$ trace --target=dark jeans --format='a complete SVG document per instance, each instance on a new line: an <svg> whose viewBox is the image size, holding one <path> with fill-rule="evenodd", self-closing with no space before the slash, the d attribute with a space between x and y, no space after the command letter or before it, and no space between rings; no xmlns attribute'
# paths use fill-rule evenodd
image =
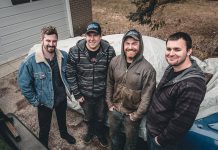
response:
<svg viewBox="0 0 218 150"><path fill-rule="evenodd" d="M106 105L105 98L103 95L102 97L94 98L89 97L85 97L84 96L85 100L81 105L84 111L85 115L84 119L87 124L88 128L88 133L95 135L99 137L100 137L104 136L105 130L105 125L104 125L106 113Z"/></svg>
<svg viewBox="0 0 218 150"><path fill-rule="evenodd" d="M43 106L38 106L38 111L39 129L39 139L41 143L47 147L48 147L48 140L52 115L53 110L49 108L42 105ZM62 102L57 106L54 108L56 113L57 119L59 130L59 131L61 135L67 133L66 118L67 101L63 101L65 102Z"/></svg>
<svg viewBox="0 0 218 150"><path fill-rule="evenodd" d="M110 127L109 131L110 135L110 139L111 149L114 150L123 150L121 149L130 150L135 150L138 138L139 126L141 121L131 121L128 115L120 113L120 112L113 110L115 111L109 111L109 127Z"/></svg>
<svg viewBox="0 0 218 150"><path fill-rule="evenodd" d="M147 131L147 138L148 150L177 150L177 145L175 145L161 146L157 145L154 140L154 136L153 138Z"/></svg>

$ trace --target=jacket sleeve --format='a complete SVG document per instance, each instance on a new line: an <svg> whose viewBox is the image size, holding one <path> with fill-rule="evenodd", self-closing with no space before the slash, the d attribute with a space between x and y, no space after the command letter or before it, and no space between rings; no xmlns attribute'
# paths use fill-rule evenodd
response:
<svg viewBox="0 0 218 150"><path fill-rule="evenodd" d="M114 49L111 45L110 48L112 52L112 57L111 58L115 57L116 55L116 54Z"/></svg>
<svg viewBox="0 0 218 150"><path fill-rule="evenodd" d="M66 75L68 83L70 88L70 92L74 94L75 99L80 99L78 98L82 97L82 94L80 93L77 81L77 64L78 62L76 61L75 54L75 49L76 51L75 47L74 47L69 50L69 52L67 62L66 71Z"/></svg>
<svg viewBox="0 0 218 150"><path fill-rule="evenodd" d="M35 106L35 107L39 105L39 99L34 89L35 88L34 85L34 78L32 65L30 64L26 61L22 63L19 69L18 74L18 84L22 93L27 100L28 100L31 105Z"/></svg>
<svg viewBox="0 0 218 150"><path fill-rule="evenodd" d="M115 83L113 73L113 66L115 59L113 58L110 63L109 65L107 77L107 82L106 97L106 101L109 109L113 104L112 101L114 89L114 85Z"/></svg>
<svg viewBox="0 0 218 150"><path fill-rule="evenodd" d="M156 71L152 68L146 73L148 74L144 76L142 80L143 84L143 86L141 92L141 101L138 108L134 113L133 111L133 119L136 120L141 119L143 117L147 110L149 105L152 98L152 96L156 86Z"/></svg>
<svg viewBox="0 0 218 150"><path fill-rule="evenodd" d="M177 139L180 139L191 127L196 117L201 103L204 98L206 90L206 88L205 81L201 80L197 80L193 78L189 78L191 79L185 84L181 84L181 85L178 91L178 97L176 101L175 108L174 116L172 116L167 126L157 138L158 142L162 145L171 144Z"/></svg>

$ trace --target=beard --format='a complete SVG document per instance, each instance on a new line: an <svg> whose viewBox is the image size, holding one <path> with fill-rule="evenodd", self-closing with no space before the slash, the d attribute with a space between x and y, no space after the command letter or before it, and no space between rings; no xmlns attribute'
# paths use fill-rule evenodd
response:
<svg viewBox="0 0 218 150"><path fill-rule="evenodd" d="M130 49L126 50L125 54L127 58L128 56L128 60L129 59L133 60L138 54L139 53L135 50Z"/></svg>
<svg viewBox="0 0 218 150"><path fill-rule="evenodd" d="M174 62L170 61L170 58L166 58L166 60L168 63L169 64L172 66L176 66L175 67L182 65L186 60L186 56L185 58L181 58L181 60L177 60Z"/></svg>
<svg viewBox="0 0 218 150"><path fill-rule="evenodd" d="M54 52L56 48L56 46L52 46L46 45L47 46L43 46L45 50L49 53L54 53Z"/></svg>

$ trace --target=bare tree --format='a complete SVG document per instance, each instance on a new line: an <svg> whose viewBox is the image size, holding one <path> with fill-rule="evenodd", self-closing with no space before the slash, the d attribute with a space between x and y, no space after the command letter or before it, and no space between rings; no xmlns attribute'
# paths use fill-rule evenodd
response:
<svg viewBox="0 0 218 150"><path fill-rule="evenodd" d="M154 10L165 4L175 2L180 1L182 0L130 0L131 2L131 3L135 4L137 8L136 12L130 12L130 13L127 17L129 20L135 22L139 22L139 24L148 24L151 28L151 30L156 30L163 26L165 24L164 20L160 19L156 20L152 20L152 17ZM159 13L161 13L160 11Z"/></svg>

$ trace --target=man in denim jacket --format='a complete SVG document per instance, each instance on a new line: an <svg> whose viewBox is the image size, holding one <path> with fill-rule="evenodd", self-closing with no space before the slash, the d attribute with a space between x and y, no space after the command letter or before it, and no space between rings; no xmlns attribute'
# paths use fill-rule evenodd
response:
<svg viewBox="0 0 218 150"><path fill-rule="evenodd" d="M66 81L65 73L65 69L67 60L67 53L56 48L57 45L58 35L56 28L52 26L43 27L41 31L41 48L27 57L22 63L19 69L18 76L18 83L22 93L29 102L29 103L38 108L39 132L39 140L48 148L48 139L53 109L55 110L57 118L61 138L66 139L68 143L73 144L77 143L74 137L68 134L66 123L67 96L69 92L68 87L69 87Z"/></svg>

